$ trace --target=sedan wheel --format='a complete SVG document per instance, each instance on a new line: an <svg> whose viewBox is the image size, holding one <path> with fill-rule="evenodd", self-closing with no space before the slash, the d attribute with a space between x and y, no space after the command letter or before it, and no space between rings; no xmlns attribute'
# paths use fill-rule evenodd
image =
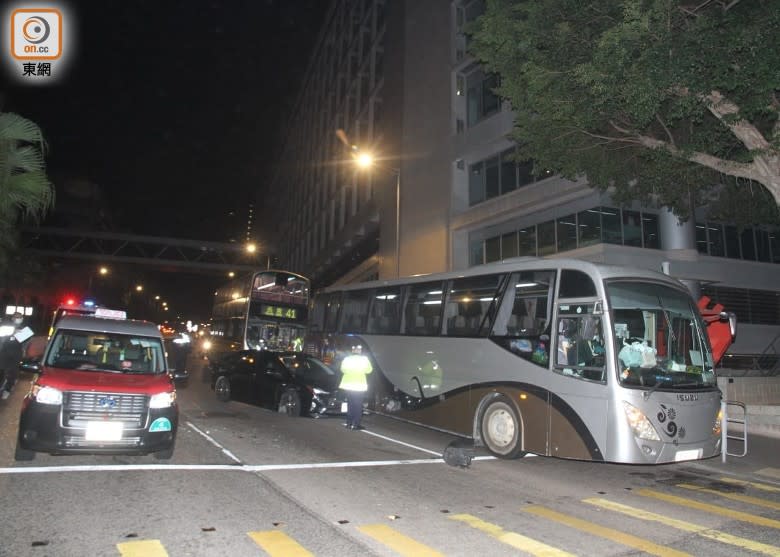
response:
<svg viewBox="0 0 780 557"><path fill-rule="evenodd" d="M230 382L228 378L224 376L217 377L215 384L215 392L218 400L225 402L229 401L231 396L231 391Z"/></svg>
<svg viewBox="0 0 780 557"><path fill-rule="evenodd" d="M278 411L279 413L283 413L291 417L296 417L301 415L301 403L300 398L297 392L293 390L286 390L281 395L279 400Z"/></svg>

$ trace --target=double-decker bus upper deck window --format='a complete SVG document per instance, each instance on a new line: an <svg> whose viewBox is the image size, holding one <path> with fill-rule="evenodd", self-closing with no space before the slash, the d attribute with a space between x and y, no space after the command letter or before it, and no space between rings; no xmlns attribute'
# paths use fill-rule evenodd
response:
<svg viewBox="0 0 780 557"><path fill-rule="evenodd" d="M361 333L365 331L368 314L368 309L371 291L365 290L359 291L349 291L345 292L342 311L342 319L341 332L346 333Z"/></svg>
<svg viewBox="0 0 780 557"><path fill-rule="evenodd" d="M373 298L368 322L367 331L374 334L398 334L400 330L400 308L401 302L400 287L391 287L378 289L373 294Z"/></svg>
<svg viewBox="0 0 780 557"><path fill-rule="evenodd" d="M565 270L561 271L561 281L559 293L559 298L578 298L595 297L597 294L595 285L591 277L583 272L575 270Z"/></svg>
<svg viewBox="0 0 780 557"><path fill-rule="evenodd" d="M438 335L440 330L443 292L443 285L441 281L426 283L414 284L409 287L409 293L405 309L405 334L412 335Z"/></svg>
<svg viewBox="0 0 780 557"><path fill-rule="evenodd" d="M496 311L503 275L487 275L489 276L467 277L453 280L450 289L446 304L445 315L446 334L450 336L477 336L482 332L486 333L492 324Z"/></svg>

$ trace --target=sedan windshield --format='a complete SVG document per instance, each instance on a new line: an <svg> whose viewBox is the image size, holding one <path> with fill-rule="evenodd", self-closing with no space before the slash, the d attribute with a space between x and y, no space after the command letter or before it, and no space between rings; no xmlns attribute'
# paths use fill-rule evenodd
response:
<svg viewBox="0 0 780 557"><path fill-rule="evenodd" d="M65 330L59 329L52 341L45 362L47 366L69 369L107 371L118 373L155 374L165 372L165 360L162 344L159 338L112 333Z"/></svg>
<svg viewBox="0 0 780 557"><path fill-rule="evenodd" d="M607 283L607 289L610 299L615 345L618 352L619 378L622 384L660 389L688 389L714 386L716 382L711 351L706 336L706 331L698 309L691 298L683 292L665 285L627 281Z"/></svg>

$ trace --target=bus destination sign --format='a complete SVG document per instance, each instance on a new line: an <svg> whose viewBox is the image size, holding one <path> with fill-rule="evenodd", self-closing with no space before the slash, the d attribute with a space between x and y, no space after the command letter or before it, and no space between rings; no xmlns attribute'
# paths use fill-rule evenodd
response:
<svg viewBox="0 0 780 557"><path fill-rule="evenodd" d="M263 316L290 319L295 320L298 316L297 309L293 308L269 305L261 305L261 313Z"/></svg>

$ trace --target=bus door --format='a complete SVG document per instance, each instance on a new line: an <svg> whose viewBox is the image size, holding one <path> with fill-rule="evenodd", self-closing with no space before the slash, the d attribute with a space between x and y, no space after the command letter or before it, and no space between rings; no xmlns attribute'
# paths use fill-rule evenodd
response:
<svg viewBox="0 0 780 557"><path fill-rule="evenodd" d="M550 397L550 456L602 461L607 428L608 411L606 339L604 326L603 303L598 297L595 285L591 277L584 272L572 270L562 270L552 334Z"/></svg>

